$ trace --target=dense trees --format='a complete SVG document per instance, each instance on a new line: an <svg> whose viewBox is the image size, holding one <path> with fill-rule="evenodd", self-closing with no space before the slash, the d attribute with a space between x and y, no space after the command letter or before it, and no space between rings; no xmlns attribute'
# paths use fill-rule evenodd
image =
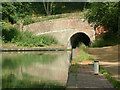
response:
<svg viewBox="0 0 120 90"><path fill-rule="evenodd" d="M2 11L2 18L3 20L11 22L12 24L18 22L16 21L20 18L18 17L25 17L25 15L28 15L34 12L33 11L31 8L31 3L29 2L18 2L20 3L16 2L4 2L6 3L2 3L2 8L3 6Z"/></svg>
<svg viewBox="0 0 120 90"><path fill-rule="evenodd" d="M96 23L94 24L103 26L110 31L111 31L109 35L108 33L105 38L110 38L109 36L113 37L117 38L120 33L120 31L118 32L118 28L120 29L120 25L119 28L118 25L120 22L118 24L119 16L120 16L119 13L120 11L119 6L119 2L56 2L52 1L54 2L7 2L2 3L2 13L3 27L2 32L3 30L3 36L5 31L5 30L10 31L13 29L4 27L6 23L11 22L9 23L14 24L21 19L23 19L23 25L28 25L26 24L34 23L34 22L31 16L38 16L53 15L65 13L69 13L79 11L83 11L81 10L88 9L85 11L87 11L85 16L88 20L89 23ZM39 21L42 21L40 20L36 19ZM7 25L5 26L10 26L8 25ZM8 36L7 33L6 36ZM111 39L114 40L113 38ZM117 39L116 40L117 42Z"/></svg>
<svg viewBox="0 0 120 90"><path fill-rule="evenodd" d="M94 2L96 3L91 3L91 7L89 7L88 12L86 15L87 18L89 23L96 23L98 25L102 25L107 28L111 27L110 28L110 29L116 32L117 30L118 32L118 24L119 10L119 3L117 2Z"/></svg>
<svg viewBox="0 0 120 90"><path fill-rule="evenodd" d="M2 19L5 21L11 22L13 24L17 22L20 18L23 18L28 15L44 15L57 14L70 12L76 10L83 10L84 6L85 6L84 3L80 2L78 3L62 2L58 2L60 3L56 2L52 3L53 2L49 3L51 2L48 3L44 2L6 2L2 3Z"/></svg>
<svg viewBox="0 0 120 90"><path fill-rule="evenodd" d="M97 25L104 26L107 31L108 29L108 33L107 33L103 35L97 40L93 43L92 44L93 47L101 47L106 46L119 44L120 42L120 30L118 30L118 26L119 18L120 15L119 14L120 11L119 6L119 2L95 2L90 4L92 5L89 8L87 13L86 14L86 18L87 18L89 23L95 23Z"/></svg>

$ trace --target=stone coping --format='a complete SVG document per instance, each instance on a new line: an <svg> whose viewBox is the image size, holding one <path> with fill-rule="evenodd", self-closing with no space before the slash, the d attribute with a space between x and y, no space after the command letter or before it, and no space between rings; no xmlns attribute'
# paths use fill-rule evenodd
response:
<svg viewBox="0 0 120 90"><path fill-rule="evenodd" d="M1 50L0 48L0 52L11 52L24 51L65 51L70 49L62 48L2 48Z"/></svg>

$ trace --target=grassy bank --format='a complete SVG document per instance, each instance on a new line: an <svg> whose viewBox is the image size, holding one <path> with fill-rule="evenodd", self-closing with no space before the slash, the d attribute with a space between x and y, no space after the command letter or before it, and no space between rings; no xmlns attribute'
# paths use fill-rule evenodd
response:
<svg viewBox="0 0 120 90"><path fill-rule="evenodd" d="M77 77L79 67L80 68L81 68L80 64L78 62L86 61L90 60L94 60L94 58L89 55L86 50L86 47L84 45L80 45L79 47L80 51L78 52L80 52L79 57L78 57L74 59L75 63L76 64L72 64L69 69L69 73L75 73L75 77ZM101 67L100 68L100 73L104 74L107 79L111 82L114 87L115 88L120 89L120 82L118 82L115 78L111 77L111 75L108 71ZM93 65L95 64L90 64ZM86 67L81 67L84 68ZM106 41L106 43L107 43L107 42ZM80 56L80 54L81 54L81 55Z"/></svg>
<svg viewBox="0 0 120 90"><path fill-rule="evenodd" d="M94 42L91 44L91 47L98 47L111 46L118 45L120 41L119 35L118 32L109 31L109 32L105 34L99 38Z"/></svg>
<svg viewBox="0 0 120 90"><path fill-rule="evenodd" d="M93 60L92 56L89 55L86 49L87 48L84 44L80 44L78 48L79 48L79 56L74 59L74 61L75 63L83 61L89 61Z"/></svg>
<svg viewBox="0 0 120 90"><path fill-rule="evenodd" d="M63 18L67 17L68 16L56 15L50 15L52 16L48 16L44 17L46 16L40 17L36 17L30 18L33 16L27 16L22 20L24 20L23 25L27 25L38 22L41 22L54 19Z"/></svg>
<svg viewBox="0 0 120 90"><path fill-rule="evenodd" d="M81 68L79 64L79 62L88 61L93 61L93 57L89 55L86 48L87 48L84 44L80 44L78 48L79 48L79 56L74 59L73 62L69 68L69 73L75 73L75 74L77 78L78 68ZM83 66L82 68L84 68ZM73 63L74 63L74 64L73 65Z"/></svg>
<svg viewBox="0 0 120 90"><path fill-rule="evenodd" d="M111 77L110 73L106 70L104 68L100 67L100 72L105 75L105 76L112 84L115 88L120 89L120 82L118 82L115 78Z"/></svg>
<svg viewBox="0 0 120 90"><path fill-rule="evenodd" d="M2 29L2 35L3 43L13 43L18 45L19 46L35 47L40 47L49 45L53 44L57 44L57 40L54 38L50 36L44 35L36 36L32 34L32 33L27 31L23 32L20 32L17 28L11 27L6 27L8 28L4 27Z"/></svg>
<svg viewBox="0 0 120 90"><path fill-rule="evenodd" d="M55 19L64 18L70 18L74 17L83 18L83 12L79 11L75 11L77 12L71 13L57 14L57 15L43 16L39 17L35 16L31 16L29 15L22 19L23 23L23 26L26 25L32 24L33 23L46 21Z"/></svg>

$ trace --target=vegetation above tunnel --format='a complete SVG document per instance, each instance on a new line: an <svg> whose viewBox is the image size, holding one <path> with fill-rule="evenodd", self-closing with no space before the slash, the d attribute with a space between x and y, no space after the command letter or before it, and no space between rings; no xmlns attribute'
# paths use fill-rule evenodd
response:
<svg viewBox="0 0 120 90"><path fill-rule="evenodd" d="M6 43L11 42L9 43L17 43L18 45L28 46L37 46L37 45L33 45L33 42L24 45L20 43L16 42L16 38L14 36L14 39L12 41L7 39L11 39L11 37L15 35L16 36L12 31L11 26L14 27L19 28L20 24L27 25L35 22L39 22L48 20L53 19L65 17L60 14L67 13L73 13L75 12L80 13L79 16L81 16L81 13L79 12L82 12L82 14L85 14L85 18L89 20L87 22L96 24L97 26L100 25L105 27L108 28L109 33L105 34L105 35L95 42L95 45L91 45L96 47L99 46L103 46L114 45L118 44L119 40L120 32L118 29L120 29L120 27L118 27L119 11L119 2L52 2L54 3L50 2L3 2L2 5L2 23L3 29L2 27L3 37L3 41ZM44 45L38 44L39 47L40 46L44 46L45 44ZM48 12L46 12L45 8L45 6L47 10L48 8ZM7 32L6 32L7 30L12 33L11 34ZM34 39L36 39L35 41L39 40L35 37ZM56 16L51 16L51 15L55 15ZM34 41L32 38L31 41ZM5 37L6 35L7 37L7 38ZM37 43L39 42L34 42ZM1 6L0 8L1 10ZM75 15L74 17L76 17ZM15 28L14 30L16 30ZM25 42L27 42L26 40ZM7 33L4 33L5 32Z"/></svg>

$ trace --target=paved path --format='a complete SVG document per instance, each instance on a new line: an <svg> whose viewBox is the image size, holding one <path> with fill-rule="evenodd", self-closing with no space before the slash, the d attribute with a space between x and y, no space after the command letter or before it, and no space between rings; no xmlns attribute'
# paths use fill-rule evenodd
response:
<svg viewBox="0 0 120 90"><path fill-rule="evenodd" d="M81 63L80 68L78 68L78 72L77 75L74 73L70 73L69 76L67 86L67 88L113 88L112 84L107 80L103 74L99 73L99 75L94 75L93 70L93 66L91 65L84 64L83 66Z"/></svg>
<svg viewBox="0 0 120 90"><path fill-rule="evenodd" d="M100 64L100 66L104 68L109 72L110 72L112 77L116 78L116 81L117 79L120 83L120 79L119 74L120 76L119 70L120 68L118 67L120 64L119 60L118 59L118 46L108 46L108 47L94 48L88 48L88 50L89 54L93 55L96 60L99 60Z"/></svg>

